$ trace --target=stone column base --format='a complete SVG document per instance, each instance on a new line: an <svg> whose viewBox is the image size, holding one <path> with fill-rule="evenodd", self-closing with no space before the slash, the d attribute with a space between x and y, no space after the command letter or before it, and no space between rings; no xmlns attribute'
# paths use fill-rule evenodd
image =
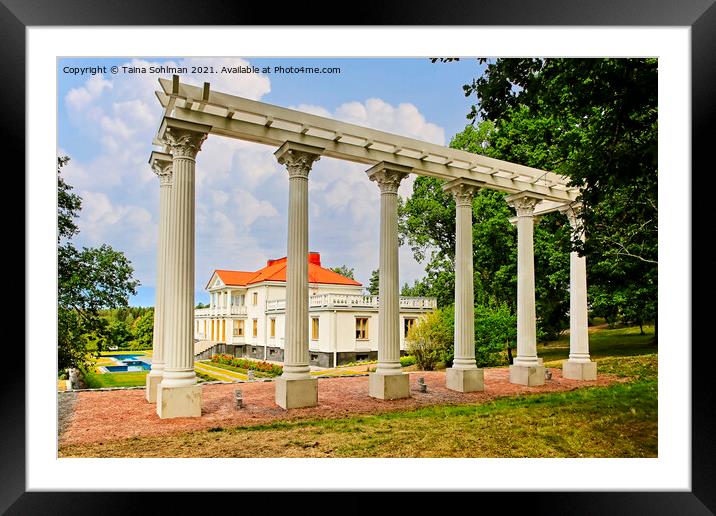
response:
<svg viewBox="0 0 716 516"><path fill-rule="evenodd" d="M157 393L158 387L162 379L162 374L154 374L150 372L146 377L146 382L145 397L147 401L151 403L155 403L157 399Z"/></svg>
<svg viewBox="0 0 716 516"><path fill-rule="evenodd" d="M160 418L193 417L201 417L202 389L200 385L195 385L172 387L165 387L160 383L157 390L156 402L157 404L157 413Z"/></svg>
<svg viewBox="0 0 716 516"><path fill-rule="evenodd" d="M484 374L482 369L466 369L448 368L446 371L446 387L451 390L461 392L467 392L484 391Z"/></svg>
<svg viewBox="0 0 716 516"><path fill-rule="evenodd" d="M590 381L597 379L597 362L573 362L568 360L563 363L563 377L567 379Z"/></svg>
<svg viewBox="0 0 716 516"><path fill-rule="evenodd" d="M510 377L510 383L529 386L537 386L544 385L545 381L545 367L540 365L534 366L512 365L509 367Z"/></svg>
<svg viewBox="0 0 716 516"><path fill-rule="evenodd" d="M406 398L410 398L409 375L405 373L393 374L388 375L375 373L369 374L369 396L380 399L387 400Z"/></svg>
<svg viewBox="0 0 716 516"><path fill-rule="evenodd" d="M317 406L318 396L317 379L313 378L299 379L287 379L283 377L278 377L275 382L275 400L276 404L285 409Z"/></svg>

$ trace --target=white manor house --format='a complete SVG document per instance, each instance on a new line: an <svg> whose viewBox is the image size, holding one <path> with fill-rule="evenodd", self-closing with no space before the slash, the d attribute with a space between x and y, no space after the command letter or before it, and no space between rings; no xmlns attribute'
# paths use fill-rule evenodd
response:
<svg viewBox="0 0 716 516"><path fill-rule="evenodd" d="M286 279L287 257L267 261L266 267L257 271L215 270L205 287L210 292L210 307L195 309L194 338L202 343L198 351L205 350L204 356L214 352L223 352L233 355L273 361L284 361ZM309 317L306 322L308 330L310 363L318 366L329 367L359 360L376 360L378 350L378 296L364 295L363 284L321 266L320 253L308 252ZM405 335L420 315L436 309L436 298L400 297L400 354L405 350Z"/></svg>

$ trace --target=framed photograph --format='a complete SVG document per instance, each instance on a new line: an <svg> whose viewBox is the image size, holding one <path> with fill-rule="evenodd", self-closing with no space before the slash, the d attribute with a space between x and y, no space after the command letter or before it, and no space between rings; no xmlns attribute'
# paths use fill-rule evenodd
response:
<svg viewBox="0 0 716 516"><path fill-rule="evenodd" d="M98 4L78 1L24 3L4 0L0 13L4 57L6 150L22 156L25 172L27 236L25 351L4 390L0 507L9 514L71 513L100 506L119 514L129 492L147 492L141 502L179 508L178 491L407 491L472 491L537 512L706 514L714 512L713 391L702 342L691 337L699 312L691 306L692 187L713 130L716 10L711 1L635 1L626 6L552 1L443 6L422 3L358 13L349 23L253 5L249 14L234 4ZM306 252L306 268L291 263Z"/></svg>

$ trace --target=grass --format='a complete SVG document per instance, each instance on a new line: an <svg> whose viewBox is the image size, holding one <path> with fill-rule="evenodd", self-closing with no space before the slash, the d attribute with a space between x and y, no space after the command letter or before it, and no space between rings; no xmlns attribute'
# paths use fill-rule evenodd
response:
<svg viewBox="0 0 716 516"><path fill-rule="evenodd" d="M510 457L656 457L658 448L657 431L656 354L635 357L624 367L615 359L606 359L602 366L626 376L640 375L635 381L559 393L503 398L493 402L475 405L437 406L378 415L302 422L284 422L252 427L210 430L70 447L61 450L63 456L121 457L128 456L157 457Z"/></svg>
<svg viewBox="0 0 716 516"><path fill-rule="evenodd" d="M106 374L94 373L87 373L85 376L85 381L90 388L121 387L126 387L145 386L147 371L140 372L104 373Z"/></svg>
<svg viewBox="0 0 716 516"><path fill-rule="evenodd" d="M644 326L645 335L640 335L639 326L613 329L590 329L590 354L593 360L607 357L622 356L634 356L657 353L657 347L654 341L654 326ZM559 361L567 359L569 354L569 335L565 335L554 341L538 344L537 349L538 356L544 359L545 363Z"/></svg>
<svg viewBox="0 0 716 516"><path fill-rule="evenodd" d="M195 371L203 373L206 376L211 378L211 380L222 380L226 381L237 380L247 380L248 376L241 369L214 363L207 361L195 361Z"/></svg>
<svg viewBox="0 0 716 516"><path fill-rule="evenodd" d="M657 397L658 359L655 346L650 344L652 335L640 336L638 327L612 330L600 330L590 335L600 374L612 374L624 380L604 387L587 387L565 392L502 398L488 403L428 407L376 415L294 422L280 422L259 426L232 428L220 428L154 437L146 437L62 448L61 456L110 457L422 457L656 457L658 452ZM565 359L568 351L562 339L540 347L540 354L547 362Z"/></svg>

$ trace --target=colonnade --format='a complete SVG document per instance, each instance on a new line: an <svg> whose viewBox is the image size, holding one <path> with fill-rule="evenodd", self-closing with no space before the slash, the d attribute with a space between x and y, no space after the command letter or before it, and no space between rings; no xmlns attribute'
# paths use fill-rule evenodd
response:
<svg viewBox="0 0 716 516"><path fill-rule="evenodd" d="M199 125L195 127L167 128L164 142L167 153L153 152L150 161L160 180L160 210L157 285L155 313L153 365L147 380L146 398L157 403L157 413L162 418L201 415L201 388L197 385L193 362L195 160L209 129ZM310 377L308 326L308 182L312 165L321 158L324 149L286 141L275 153L278 162L286 167L289 185L286 296L286 332L283 375L275 381L275 402L285 409L315 406L318 402L317 379ZM401 182L412 170L397 164L381 162L367 170L368 176L380 189L379 315L378 365L369 378L369 395L380 400L410 397L408 375L402 372L400 364L400 340L397 190ZM466 178L449 181L443 188L452 194L456 203L455 306L454 362L446 374L446 388L461 392L484 390L483 371L477 367L475 358L472 217L472 199L484 183ZM544 368L537 356L533 242L534 208L544 198L529 191L507 196L508 203L516 209L518 240L517 356L510 368L510 382L531 386L544 384ZM570 355L563 368L564 377L587 380L596 378L596 364L590 361L587 328L586 268L584 259L573 252L570 261ZM567 205L564 210L575 232L579 231L578 207Z"/></svg>

